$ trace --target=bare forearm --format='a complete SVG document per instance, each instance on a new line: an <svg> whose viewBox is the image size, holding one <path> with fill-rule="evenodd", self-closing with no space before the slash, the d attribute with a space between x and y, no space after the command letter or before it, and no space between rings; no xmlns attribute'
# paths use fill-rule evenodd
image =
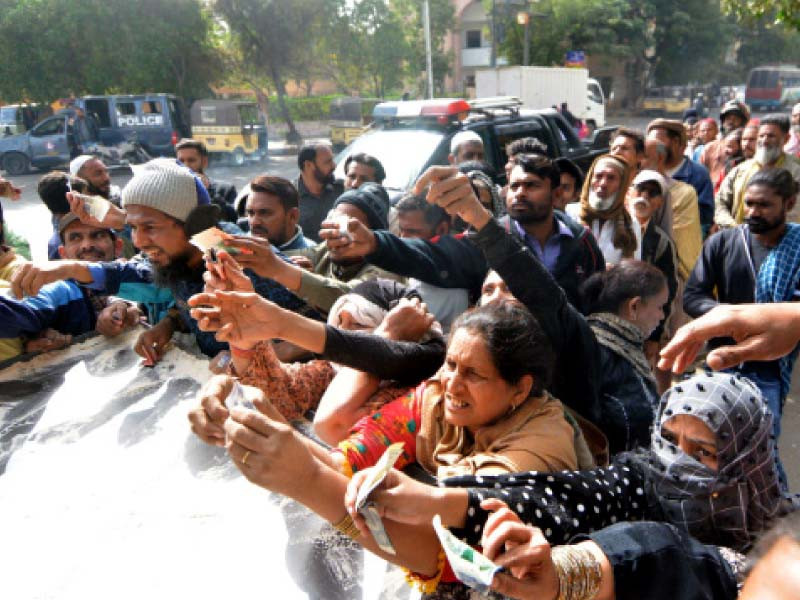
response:
<svg viewBox="0 0 800 600"><path fill-rule="evenodd" d="M275 327L276 335L267 337L275 337L292 343L316 354L322 353L324 349L326 340L325 323L313 320L283 308L280 312L279 323Z"/></svg>
<svg viewBox="0 0 800 600"><path fill-rule="evenodd" d="M336 376L329 386L322 398L316 412L314 420L314 430L323 441L330 444L336 444L344 438L351 427L366 413L365 404L379 388L380 382L379 378L364 372L345 367Z"/></svg>
<svg viewBox="0 0 800 600"><path fill-rule="evenodd" d="M415 526L397 523L387 519L382 520L397 554L393 555L381 551L370 534L361 533L356 540L365 548L388 561L429 577L436 573L438 556L440 545L431 525ZM331 523L338 523L344 518L346 513L343 500L348 481L346 477L320 461L314 485L303 486L302 490L294 498Z"/></svg>
<svg viewBox="0 0 800 600"><path fill-rule="evenodd" d="M614 600L615 596L614 587L614 574L612 566L607 556L596 542L592 541L579 542L578 546L582 547L591 552L600 565L601 569L601 580L600 587L593 600Z"/></svg>

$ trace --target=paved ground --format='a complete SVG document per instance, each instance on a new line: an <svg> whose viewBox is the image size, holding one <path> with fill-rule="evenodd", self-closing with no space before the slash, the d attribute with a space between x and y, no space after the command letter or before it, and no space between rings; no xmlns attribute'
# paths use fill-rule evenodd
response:
<svg viewBox="0 0 800 600"><path fill-rule="evenodd" d="M46 244L51 232L48 212L36 194L36 185L42 173L33 173L14 178L15 184L23 186L23 198L18 202L3 201L3 209L6 222L17 232L27 237L31 244L34 260L46 259ZM271 140L273 153L266 161L246 163L243 167L214 166L208 171L211 177L230 182L240 188L256 174L266 172L291 179L297 176L296 155L282 143ZM791 394L785 409L781 442L781 453L793 491L800 491L800 405L800 368L795 371ZM614 121L626 126L644 129L649 119L645 117L625 117ZM116 185L123 186L132 175L128 169L113 171L112 180ZM307 135L320 135L321 126L303 132Z"/></svg>

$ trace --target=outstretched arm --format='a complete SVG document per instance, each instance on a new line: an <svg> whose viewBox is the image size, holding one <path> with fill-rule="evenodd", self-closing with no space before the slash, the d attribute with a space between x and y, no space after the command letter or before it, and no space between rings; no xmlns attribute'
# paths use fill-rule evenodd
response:
<svg viewBox="0 0 800 600"><path fill-rule="evenodd" d="M723 337L733 338L737 344L716 348L708 354L706 361L711 368L717 370L728 368L745 361L758 360L763 361L776 359L790 353L800 341L800 305L796 303L778 303L770 304L719 305L701 317L681 327L672 340L661 352L659 368L681 374L692 363L705 342L712 338Z"/></svg>

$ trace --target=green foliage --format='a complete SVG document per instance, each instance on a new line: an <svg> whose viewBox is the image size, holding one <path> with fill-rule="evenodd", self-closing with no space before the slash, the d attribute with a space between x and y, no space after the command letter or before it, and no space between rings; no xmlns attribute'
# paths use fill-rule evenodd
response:
<svg viewBox="0 0 800 600"><path fill-rule="evenodd" d="M406 42L411 50L408 61L408 73L419 81L419 91L424 90L424 74L426 70L425 47L423 20L423 2L419 0L390 0L389 5L392 11L398 15ZM450 67L453 61L452 51L445 52L444 47L445 39L448 32L452 31L455 24L453 6L449 0L430 0L431 37L432 45L432 63L434 82L437 93L442 91L445 77L450 73Z"/></svg>
<svg viewBox="0 0 800 600"><path fill-rule="evenodd" d="M724 11L742 21L752 23L765 19L776 23L780 23L796 30L800 30L800 0L722 0L722 7Z"/></svg>
<svg viewBox="0 0 800 600"><path fill-rule="evenodd" d="M5 0L0 3L0 35L6 52L0 63L0 96L9 101L25 99L45 102L72 94L120 92L172 92L189 97L207 95L211 83L220 75L221 65L210 43L211 20L196 0L140 0L136 2L121 0Z"/></svg>
<svg viewBox="0 0 800 600"><path fill-rule="evenodd" d="M791 38L764 27L740 26L722 12L718 0L559 0L543 0L529 5L538 16L531 19L531 64L562 65L566 50L584 50L590 55L598 55L624 61L633 84L641 91L647 82L659 85L674 85L695 82L727 82L741 81L751 65L784 58L795 45ZM516 10L501 15L505 35L499 50L514 64L522 63L523 28L515 22ZM726 64L724 58L736 41L741 45L738 54L740 66Z"/></svg>
<svg viewBox="0 0 800 600"><path fill-rule="evenodd" d="M338 83L343 92L366 91L372 95L383 97L390 91L401 86L406 72L407 62L411 55L411 49L405 37L402 20L397 13L393 12L385 0L362 0L356 3L340 0L331 16L331 26L322 48L322 61L324 74Z"/></svg>
<svg viewBox="0 0 800 600"><path fill-rule="evenodd" d="M288 141L298 141L299 137L286 104L285 82L288 74L301 69L307 54L313 52L328 16L323 11L324 0L217 0L214 7L230 29L232 41L236 44L241 61L240 70L263 69L263 73L270 78L278 94L278 101L282 114L289 127Z"/></svg>
<svg viewBox="0 0 800 600"><path fill-rule="evenodd" d="M330 113L329 109L331 101L335 98L341 97L340 93L310 97L300 98L287 98L286 103L289 109L290 116L294 121L317 120L324 120L328 119ZM269 98L271 106L277 101L277 96L273 96ZM280 115L276 115L278 121L283 121Z"/></svg>

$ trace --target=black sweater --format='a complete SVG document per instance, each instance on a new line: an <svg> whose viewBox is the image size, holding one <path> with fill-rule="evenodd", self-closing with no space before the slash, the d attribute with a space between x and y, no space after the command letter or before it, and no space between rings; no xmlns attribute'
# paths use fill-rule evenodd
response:
<svg viewBox="0 0 800 600"><path fill-rule="evenodd" d="M477 298L488 270L488 266L482 253L465 234L438 236L430 240L416 239L401 239L386 231L375 231L377 247L374 253L365 257L369 262L385 270L408 277L412 277L433 285L446 288L467 288L473 298ZM552 274L558 283L566 292L570 301L577 306L579 285L593 273L605 269L604 259L591 233L566 215L554 210L554 217L565 224L573 232L574 238L562 238L560 254ZM504 221L506 229L518 239L516 230L506 216Z"/></svg>
<svg viewBox="0 0 800 600"><path fill-rule="evenodd" d="M755 302L756 275L757 271L751 257L750 248L750 232L748 226L744 225L719 231L708 239L703 246L701 254L689 278L684 293L684 309L689 316L696 318L703 315L719 304L745 304ZM779 376L779 361L752 361L745 364L745 368L770 378ZM731 338L717 338L709 341L709 346L714 348L735 343Z"/></svg>

